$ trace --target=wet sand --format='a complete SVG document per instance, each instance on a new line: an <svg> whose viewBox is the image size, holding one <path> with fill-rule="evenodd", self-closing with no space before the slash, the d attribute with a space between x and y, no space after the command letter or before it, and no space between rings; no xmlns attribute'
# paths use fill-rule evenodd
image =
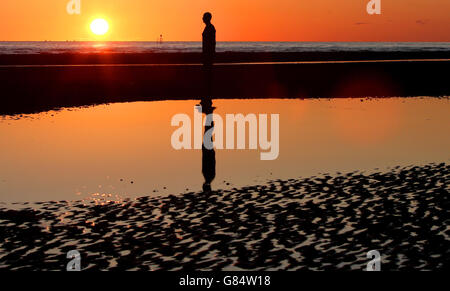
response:
<svg viewBox="0 0 450 291"><path fill-rule="evenodd" d="M58 65L91 64L184 64L201 63L201 53L84 53L72 54L68 53L50 54L0 54L0 65ZM368 51L352 52L340 52L232 52L217 52L216 63L268 62L318 61L345 61L368 60L385 60L408 59L450 59L450 51L406 52L397 52L393 51L379 52Z"/></svg>
<svg viewBox="0 0 450 291"><path fill-rule="evenodd" d="M442 163L402 168L397 167L388 172L366 175L356 172L334 176L324 175L315 177L273 181L263 185L205 193L187 193L158 198L143 197L132 201L106 203L102 205L85 205L80 202L47 202L36 205L22 204L23 210L0 209L0 270L65 270L67 252L76 249L81 253L83 270L343 270L363 270L368 262L366 255L369 250L378 250L382 255L382 270L445 270L449 268L450 256L448 209L448 196L450 181L450 165Z"/></svg>
<svg viewBox="0 0 450 291"><path fill-rule="evenodd" d="M220 54L213 69L212 90L208 96L215 98L273 98L362 97L421 96L441 96L450 95L450 84L445 73L450 67L449 53L361 53L296 54L282 53L262 54L228 53ZM200 54L164 54L122 55L108 54L86 55L0 55L0 81L2 85L2 97L0 101L0 114L32 113L63 107L119 102L162 100L196 99L206 95L204 80L204 70L200 64Z"/></svg>

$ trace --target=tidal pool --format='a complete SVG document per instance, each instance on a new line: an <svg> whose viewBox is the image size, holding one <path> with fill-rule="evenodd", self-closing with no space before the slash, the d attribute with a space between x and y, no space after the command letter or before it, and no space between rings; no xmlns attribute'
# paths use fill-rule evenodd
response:
<svg viewBox="0 0 450 291"><path fill-rule="evenodd" d="M122 103L79 108L64 109L36 114L0 117L0 199L1 203L73 200L93 200L98 202L145 196L162 196L201 190L205 179L202 170L202 150L175 150L171 143L171 137L176 128L170 125L173 115L184 113L193 117L197 100L169 101ZM285 99L241 99L213 100L214 113L224 116L228 114L279 114L279 156L275 161L260 160L260 150L216 150L214 159L207 167L214 167L215 177L211 185L213 190L260 184L273 180L306 177L328 173L332 175L341 172L386 170L390 167L448 162L450 158L450 103L448 98L417 97L413 98L315 99L299 100Z"/></svg>

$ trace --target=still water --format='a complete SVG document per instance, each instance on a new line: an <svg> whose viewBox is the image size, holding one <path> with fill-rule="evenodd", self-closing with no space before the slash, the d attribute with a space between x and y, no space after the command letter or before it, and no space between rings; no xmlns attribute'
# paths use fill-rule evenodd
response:
<svg viewBox="0 0 450 291"><path fill-rule="evenodd" d="M144 196L168 195L201 190L204 180L202 173L202 150L174 150L171 144L171 137L176 128L171 126L171 119L176 114L185 113L193 117L196 100L123 103L82 108L65 109L36 114L16 116L4 116L0 118L0 199L1 203L73 200L93 200L97 202ZM215 113L224 116L228 114L279 114L280 132L280 146L278 159L271 161L261 161L259 150L216 150L215 157L216 176L212 184L212 189L228 189L236 187L261 184L271 180L305 177L329 173L360 171L368 173L374 171L385 171L390 167L450 162L450 103L448 98L425 98L420 98L283 100L277 99L251 100L214 100Z"/></svg>

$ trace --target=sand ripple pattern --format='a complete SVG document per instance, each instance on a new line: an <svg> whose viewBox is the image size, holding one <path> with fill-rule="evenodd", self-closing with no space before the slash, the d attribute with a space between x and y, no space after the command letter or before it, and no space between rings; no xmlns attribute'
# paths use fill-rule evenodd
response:
<svg viewBox="0 0 450 291"><path fill-rule="evenodd" d="M377 249L382 255L382 270L424 270L449 269L450 256L448 203L450 166L446 164L432 164L424 166L396 168L389 172L366 175L355 172L332 177L328 175L283 181L278 180L262 185L209 193L194 193L158 198L145 197L117 204L97 205L84 205L80 202L45 202L34 208L29 207L22 210L0 209L0 270L65 270L67 262L66 252L76 249L81 253L83 270L349 270L364 270L367 263L366 252Z"/></svg>

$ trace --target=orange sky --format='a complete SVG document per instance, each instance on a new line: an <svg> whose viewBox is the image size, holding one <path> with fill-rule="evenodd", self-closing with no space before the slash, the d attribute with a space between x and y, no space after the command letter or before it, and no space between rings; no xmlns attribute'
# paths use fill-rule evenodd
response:
<svg viewBox="0 0 450 291"><path fill-rule="evenodd" d="M69 0L1 0L0 5L0 41L41 40L103 40L138 41L155 40L162 33L166 40L200 40L203 26L200 18L205 10L211 11L214 16L213 21L218 31L217 37L219 41L446 41L450 41L450 0L382 0L382 15L368 16L365 8L369 0L81 0L82 6L81 15L67 15L66 5ZM112 30L105 36L96 38L89 30L89 23L97 17L103 17L109 21Z"/></svg>

